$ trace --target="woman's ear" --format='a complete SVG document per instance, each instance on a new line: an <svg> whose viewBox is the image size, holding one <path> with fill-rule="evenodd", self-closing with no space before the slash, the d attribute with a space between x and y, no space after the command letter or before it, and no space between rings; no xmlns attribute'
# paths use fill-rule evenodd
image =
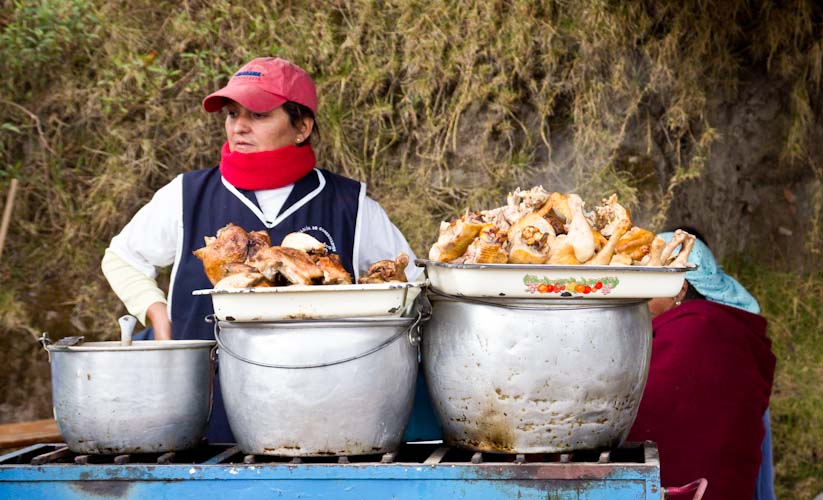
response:
<svg viewBox="0 0 823 500"><path fill-rule="evenodd" d="M298 129L299 132L302 137L308 137L311 133L313 129L314 123L314 119L310 117L306 116L302 117L302 121Z"/></svg>

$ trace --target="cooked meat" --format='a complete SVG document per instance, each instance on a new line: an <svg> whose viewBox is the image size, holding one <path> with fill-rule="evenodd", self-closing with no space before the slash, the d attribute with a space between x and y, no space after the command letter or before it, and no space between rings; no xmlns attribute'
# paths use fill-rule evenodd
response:
<svg viewBox="0 0 823 500"><path fill-rule="evenodd" d="M650 266L662 266L663 262L661 256L666 244L665 240L658 236L656 236L650 246L649 253L640 261L641 265Z"/></svg>
<svg viewBox="0 0 823 500"><path fill-rule="evenodd" d="M514 192L508 194L507 199L508 206L512 207L516 207L527 213L534 212L540 207L544 206L550 195L542 186L536 186L528 190L523 190L518 187Z"/></svg>
<svg viewBox="0 0 823 500"><path fill-rule="evenodd" d="M619 254L615 253L609 263L610 266L631 266L633 263L631 257L625 254Z"/></svg>
<svg viewBox="0 0 823 500"><path fill-rule="evenodd" d="M685 234L685 238L681 245L682 245L678 254L672 258L670 260L666 265L670 267L683 267L687 265L689 255L693 247L696 240L695 236L679 229L675 233L681 232Z"/></svg>
<svg viewBox="0 0 823 500"><path fill-rule="evenodd" d="M408 282L405 270L409 262L409 256L402 252L395 260L382 260L375 263L370 266L365 276L359 278L358 283L364 284L368 284L392 282Z"/></svg>
<svg viewBox="0 0 823 500"><path fill-rule="evenodd" d="M554 243L551 247L549 253L549 258L547 263L561 265L577 265L582 263L576 258L574 247L569 240L569 236L566 234L557 236Z"/></svg>
<svg viewBox="0 0 823 500"><path fill-rule="evenodd" d="M465 263L506 263L508 260L508 254L504 251L503 247L507 239L506 232L498 230L498 228L492 224L488 224L483 226L478 236L469 246L466 253Z"/></svg>
<svg viewBox="0 0 823 500"><path fill-rule="evenodd" d="M623 235L618 242L615 252L621 254L626 254L633 260L641 260L650 250L650 246L655 237L654 233L645 229L635 226Z"/></svg>
<svg viewBox="0 0 823 500"><path fill-rule="evenodd" d="M674 233L670 241L666 245L663 250L660 257L663 265L667 264L670 260L674 251L686 241L688 233L684 231L678 229Z"/></svg>
<svg viewBox="0 0 823 500"><path fill-rule="evenodd" d="M337 284L352 284L352 277L343 266L338 255L334 254L322 255L312 256L314 261L317 266L323 273L323 280L322 284L326 285Z"/></svg>
<svg viewBox="0 0 823 500"><path fill-rule="evenodd" d="M594 207L594 225L605 237L610 237L614 231L615 228L623 219L631 221L630 214L626 209L617 202L617 194L613 194L607 199L603 199L601 205Z"/></svg>
<svg viewBox="0 0 823 500"><path fill-rule="evenodd" d="M213 285L227 276L226 270L228 265L234 263L243 263L248 255L250 239L248 233L241 227L229 224L217 231L216 237L205 237L206 246L192 252L203 262L205 272L208 278Z"/></svg>
<svg viewBox="0 0 823 500"><path fill-rule="evenodd" d="M431 260L455 263L497 263L577 265L581 264L604 265L685 265L688 254L694 244L689 235L679 231L668 245L646 229L632 226L630 211L618 203L616 193L605 199L590 214L584 211L584 202L578 195L571 193L547 192L541 185L529 190L518 189L507 195L507 205L477 213L468 212L461 218L450 223L441 223L439 238L428 253ZM674 253L679 246L680 253Z"/></svg>
<svg viewBox="0 0 823 500"><path fill-rule="evenodd" d="M308 285L321 283L324 277L323 272L304 251L280 246L274 246L259 251L253 259L249 259L248 264L254 267L270 281L278 284L278 277L282 277L289 284L297 284Z"/></svg>
<svg viewBox="0 0 823 500"><path fill-rule="evenodd" d="M476 237L484 225L478 214L474 214L467 211L465 215L459 219L455 219L449 223L442 222L440 226L439 236L437 241L430 250L429 257L432 261L449 262L461 256Z"/></svg>
<svg viewBox="0 0 823 500"><path fill-rule="evenodd" d="M506 206L488 210L484 210L479 213L481 220L485 223L490 224L494 224L499 230L506 231L510 228L512 224L509 220L513 215L516 218L520 215L518 209L509 210L513 207ZM508 212L510 211L514 214Z"/></svg>
<svg viewBox="0 0 823 500"><path fill-rule="evenodd" d="M623 219L614 227L611 236L607 242L597 254L591 259L584 264L589 265L609 265L611 262L620 239L628 230L631 225L631 221L628 219Z"/></svg>
<svg viewBox="0 0 823 500"><path fill-rule="evenodd" d="M248 288L255 287L264 283L265 278L261 273L257 272L242 271L237 273L231 274L222 279L214 285L214 289L223 289Z"/></svg>
<svg viewBox="0 0 823 500"><path fill-rule="evenodd" d="M523 217L509 230L508 234L511 247L509 254L508 262L520 264L541 264L547 262L549 249L555 238L555 233L551 224L543 217L537 213L530 213Z"/></svg>
<svg viewBox="0 0 823 500"><path fill-rule="evenodd" d="M313 237L307 234L299 232L293 232L286 235L279 246L302 250L308 253L314 253L324 255L327 253L326 245Z"/></svg>
<svg viewBox="0 0 823 500"><path fill-rule="evenodd" d="M560 218L564 224L569 224L572 219L573 215L572 211L569 205L569 195L565 195L561 193L554 192L550 196L549 201L550 201L552 210L556 216Z"/></svg>
<svg viewBox="0 0 823 500"><path fill-rule="evenodd" d="M567 195L567 202L571 216L571 221L567 225L567 243L571 245L574 249L575 258L581 263L588 261L595 254L595 241L591 226L585 216L583 209L584 204L581 198L574 194Z"/></svg>
<svg viewBox="0 0 823 500"><path fill-rule="evenodd" d="M566 231L564 223L559 216L557 216L552 210L545 217L552 227L556 235L566 234Z"/></svg>
<svg viewBox="0 0 823 500"><path fill-rule="evenodd" d="M247 254L247 258L253 258L260 250L271 246L271 243L269 235L265 229L248 233L249 241Z"/></svg>

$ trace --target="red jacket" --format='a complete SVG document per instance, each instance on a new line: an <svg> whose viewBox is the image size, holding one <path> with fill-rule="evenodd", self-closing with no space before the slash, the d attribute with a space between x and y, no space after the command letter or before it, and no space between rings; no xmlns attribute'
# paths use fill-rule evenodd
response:
<svg viewBox="0 0 823 500"><path fill-rule="evenodd" d="M761 444L764 434L762 416L768 405L776 362L766 333L766 320L762 317L742 310L706 300L691 300L660 315L652 321L654 334L650 371L638 414L628 439L632 441L652 440L658 444L660 457L663 487L682 486L702 476L709 481L704 500L752 500L761 457Z"/></svg>

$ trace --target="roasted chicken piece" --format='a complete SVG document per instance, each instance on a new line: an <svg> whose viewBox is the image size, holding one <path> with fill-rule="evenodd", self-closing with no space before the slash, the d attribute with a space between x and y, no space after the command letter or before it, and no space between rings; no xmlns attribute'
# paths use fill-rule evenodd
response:
<svg viewBox="0 0 823 500"><path fill-rule="evenodd" d="M409 256L401 252L395 260L388 259L379 261L371 265L367 271L366 275L359 278L357 283L364 284L371 284L393 282L408 282L405 270L409 262Z"/></svg>
<svg viewBox="0 0 823 500"><path fill-rule="evenodd" d="M569 203L569 196L575 196L580 199L578 195L565 195L561 193L555 192L550 195L549 200L552 211L562 220L564 224L569 224L573 217L573 213Z"/></svg>
<svg viewBox="0 0 823 500"><path fill-rule="evenodd" d="M582 263L576 258L574 247L568 239L568 235L564 234L556 237L549 251L549 258L547 264L568 265L578 265Z"/></svg>
<svg viewBox="0 0 823 500"><path fill-rule="evenodd" d="M480 217L483 223L490 224L494 224L499 230L506 231L513 225L516 220L523 215L516 207L503 206L494 209L486 210L479 212Z"/></svg>
<svg viewBox="0 0 823 500"><path fill-rule="evenodd" d="M605 237L610 237L614 231L615 227L623 220L631 220L629 211L619 204L617 200L617 194L613 194L607 199L603 199L601 205L594 207L594 225Z"/></svg>
<svg viewBox="0 0 823 500"><path fill-rule="evenodd" d="M615 253L609 263L610 266L630 266L634 263L630 256L623 254Z"/></svg>
<svg viewBox="0 0 823 500"><path fill-rule="evenodd" d="M551 224L542 216L534 212L524 216L509 230L508 235L510 246L508 262L518 264L544 264L548 259L549 249L555 238L555 232Z"/></svg>
<svg viewBox="0 0 823 500"><path fill-rule="evenodd" d="M269 286L264 276L253 267L242 264L238 264L238 266L244 266L249 270L234 270L229 274L214 285L215 289L249 288L260 286Z"/></svg>
<svg viewBox="0 0 823 500"><path fill-rule="evenodd" d="M479 215L467 211L465 215L459 219L452 220L450 223L442 222L440 226L438 241L430 248L429 257L432 261L449 262L459 257L464 254L471 243L477 236L484 225Z"/></svg>
<svg viewBox="0 0 823 500"><path fill-rule="evenodd" d="M486 223L493 224L501 231L507 231L523 217L538 210L541 207L546 205L550 195L542 186L537 186L528 190L522 190L518 187L514 192L507 194L507 205L494 209L482 211L479 214L482 221Z"/></svg>
<svg viewBox="0 0 823 500"><path fill-rule="evenodd" d="M607 242L593 258L585 263L588 265L609 265L611 262L621 237L628 231L631 226L631 221L628 219L623 219L613 228L611 236Z"/></svg>
<svg viewBox="0 0 823 500"><path fill-rule="evenodd" d="M595 254L595 240L592 228L587 219L583 210L584 203L578 195L570 194L566 197L571 216L571 220L567 225L567 237L565 241L573 247L576 260L581 263L588 261Z"/></svg>
<svg viewBox="0 0 823 500"><path fill-rule="evenodd" d="M663 251L666 246L665 240L658 236L655 237L651 244L649 253L640 261L641 265L648 266L663 266L662 255Z"/></svg>
<svg viewBox="0 0 823 500"><path fill-rule="evenodd" d="M352 284L352 277L346 270L342 264L338 255L334 254L311 256L317 266L323 272L323 279L322 284L326 285L337 284Z"/></svg>
<svg viewBox="0 0 823 500"><path fill-rule="evenodd" d="M681 247L679 253L670 257L666 265L670 267L683 267L687 264L689 255L693 247L696 240L695 236L679 229L675 232L675 236L678 236L678 233L682 233L683 237L681 240Z"/></svg>
<svg viewBox="0 0 823 500"><path fill-rule="evenodd" d="M327 252L326 245L315 238L305 233L299 232L294 232L286 235L282 241L280 246L304 251L308 253L317 253L325 255Z"/></svg>
<svg viewBox="0 0 823 500"><path fill-rule="evenodd" d="M486 224L482 228L478 236L467 248L464 263L506 263L508 260L508 255L503 248L508 236L505 231L500 231L497 227L492 224Z"/></svg>
<svg viewBox="0 0 823 500"><path fill-rule="evenodd" d="M271 243L269 235L265 229L248 233L249 240L247 254L247 258L253 258L259 250L269 247Z"/></svg>
<svg viewBox="0 0 823 500"><path fill-rule="evenodd" d="M694 242L693 240L694 236L680 229L677 229L668 243L664 248L661 254L660 258L663 265L669 265L676 259L675 255L683 254L688 244L688 251L685 252L687 258L690 251L693 246ZM674 254L674 251L679 247L681 247L680 254Z"/></svg>
<svg viewBox="0 0 823 500"><path fill-rule="evenodd" d="M515 191L507 195L507 205L511 207L516 207L525 212L532 212L537 211L540 207L544 206L550 195L542 186L536 186L528 190L523 190L518 187Z"/></svg>
<svg viewBox="0 0 823 500"><path fill-rule="evenodd" d="M655 237L654 233L645 229L635 226L623 235L618 242L615 252L619 254L623 254L627 255L634 261L638 261L642 260L644 256L648 254L651 248L651 244Z"/></svg>
<svg viewBox="0 0 823 500"><path fill-rule="evenodd" d="M276 284L298 284L305 285L320 284L324 278L323 272L306 252L288 247L274 246L259 251L254 258L248 260L248 264L254 267L270 281Z"/></svg>
<svg viewBox="0 0 823 500"><path fill-rule="evenodd" d="M641 265L656 266L685 267L688 261L688 257L695 243L696 237L678 228L668 243L657 235L651 245L649 254L640 261ZM679 253L674 254L674 251L680 246Z"/></svg>
<svg viewBox="0 0 823 500"><path fill-rule="evenodd" d="M217 231L216 237L204 237L206 246L194 251L194 255L202 261L206 275L213 286L227 276L227 265L234 263L243 263L248 255L250 241L249 234L243 229L230 223Z"/></svg>

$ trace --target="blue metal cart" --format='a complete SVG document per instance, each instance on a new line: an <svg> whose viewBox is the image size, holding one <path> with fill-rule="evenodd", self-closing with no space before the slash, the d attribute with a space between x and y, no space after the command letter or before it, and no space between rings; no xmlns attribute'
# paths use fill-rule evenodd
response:
<svg viewBox="0 0 823 500"><path fill-rule="evenodd" d="M62 444L35 445L0 457L0 499L36 500L123 498L127 499L244 498L324 499L450 499L494 500L513 499L660 500L663 496L660 484L660 466L654 442L627 445L610 451L576 452L572 454L506 455L479 453L446 447L441 444L405 444L397 453L364 457L330 457L295 459L243 455L236 447L212 445L177 453L111 456L77 455Z"/></svg>

